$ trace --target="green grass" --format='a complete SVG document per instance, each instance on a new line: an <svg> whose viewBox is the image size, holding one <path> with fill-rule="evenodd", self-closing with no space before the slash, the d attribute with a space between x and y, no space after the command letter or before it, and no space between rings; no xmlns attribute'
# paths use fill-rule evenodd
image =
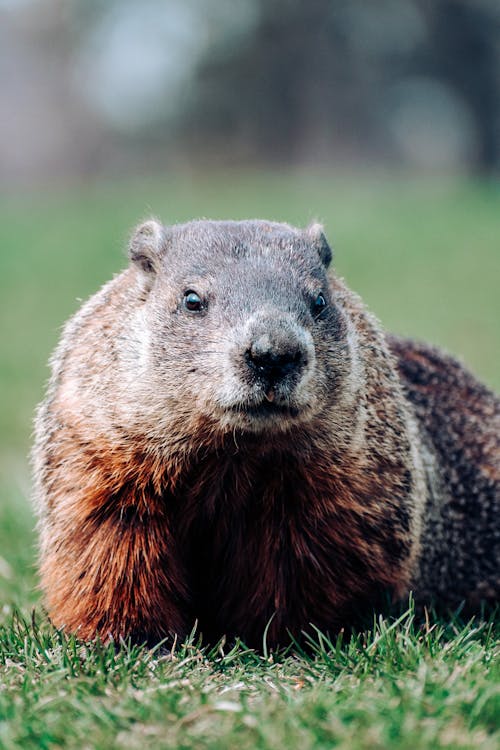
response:
<svg viewBox="0 0 500 750"><path fill-rule="evenodd" d="M426 626L416 626L411 612L399 622L380 620L371 632L331 644L320 638L310 655L275 654L259 656L240 647L202 651L194 638L172 656L129 647L85 646L52 630L40 608L36 586L33 520L29 504L28 454L33 410L43 391L47 358L57 339L62 322L78 304L125 264L124 247L130 227L151 213L170 223L198 216L229 218L266 217L303 225L315 217L323 220L336 252L336 267L390 329L440 344L464 359L479 376L494 387L500 387L500 294L500 184L314 174L255 174L220 174L212 177L165 175L163 180L143 180L0 198L0 312L2 323L0 386L0 748L287 748L497 748L500 738L499 639L496 621L464 623L431 618Z"/></svg>
<svg viewBox="0 0 500 750"><path fill-rule="evenodd" d="M497 718L500 705L498 652L492 623L436 625L416 629L411 612L392 624L382 620L369 633L333 643L318 637L309 656L287 654L259 656L240 645L225 650L222 646L210 652L201 650L194 639L187 642L174 654L151 653L132 646L87 646L35 622L28 624L17 615L0 627L0 668L2 676L0 695L0 747L45 748L211 748L265 749L338 747L353 750L364 748L387 750L394 748L496 748L500 735Z"/></svg>

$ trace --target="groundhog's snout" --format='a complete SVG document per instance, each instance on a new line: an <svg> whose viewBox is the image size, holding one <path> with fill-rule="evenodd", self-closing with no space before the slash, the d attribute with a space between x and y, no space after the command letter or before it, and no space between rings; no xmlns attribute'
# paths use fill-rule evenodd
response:
<svg viewBox="0 0 500 750"><path fill-rule="evenodd" d="M253 321L248 330L245 344L240 350L244 379L255 388L262 394L272 398L276 397L278 401L282 398L288 400L295 392L297 387L311 363L313 343L309 341L305 330L294 321L286 317L264 316Z"/></svg>
<svg viewBox="0 0 500 750"><path fill-rule="evenodd" d="M252 373L266 382L271 387L288 376L294 374L298 374L307 363L307 351L303 342L296 336L288 332L284 335L279 333L272 336L268 333L263 333L253 340L244 354L246 363Z"/></svg>
<svg viewBox="0 0 500 750"><path fill-rule="evenodd" d="M293 315L272 309L257 312L246 321L243 327L235 328L233 343L229 348L227 365L222 372L221 386L216 395L217 403L224 411L223 424L251 431L274 427L284 429L292 424L309 418L317 402L315 383L316 363L315 344L311 334Z"/></svg>

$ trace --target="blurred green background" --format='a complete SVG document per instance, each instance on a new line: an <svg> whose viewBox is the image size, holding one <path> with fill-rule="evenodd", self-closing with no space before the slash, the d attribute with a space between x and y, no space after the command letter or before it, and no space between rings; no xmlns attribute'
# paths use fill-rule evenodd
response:
<svg viewBox="0 0 500 750"><path fill-rule="evenodd" d="M461 358L492 387L500 388L500 8L495 0L382 0L376 4L338 0L148 0L144 3L86 0L0 0L0 279L1 343L0 380L0 607L27 606L36 600L28 457L33 414L49 373L46 364L65 319L97 288L125 265L126 239L135 223L153 214L170 224L192 218L266 218L304 225L313 219L322 221L335 252L335 266L390 330L443 346Z"/></svg>

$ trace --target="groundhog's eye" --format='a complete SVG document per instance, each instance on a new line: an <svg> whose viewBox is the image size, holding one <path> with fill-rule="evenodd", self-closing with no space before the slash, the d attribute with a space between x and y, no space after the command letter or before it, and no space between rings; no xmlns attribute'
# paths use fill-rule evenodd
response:
<svg viewBox="0 0 500 750"><path fill-rule="evenodd" d="M326 300L323 294L319 293L316 298L313 304L312 308L312 312L315 317L319 316L323 311L326 308L327 304Z"/></svg>
<svg viewBox="0 0 500 750"><path fill-rule="evenodd" d="M191 312L201 312L203 305L202 300L198 294L195 291L189 290L184 293L184 298L183 302L185 309Z"/></svg>

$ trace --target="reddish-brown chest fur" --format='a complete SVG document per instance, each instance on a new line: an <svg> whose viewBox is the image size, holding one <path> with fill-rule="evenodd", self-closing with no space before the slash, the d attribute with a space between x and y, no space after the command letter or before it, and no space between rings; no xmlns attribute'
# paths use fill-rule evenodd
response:
<svg viewBox="0 0 500 750"><path fill-rule="evenodd" d="M188 472L177 491L176 499L167 499L175 508L171 521L184 561L192 594L193 612L203 633L211 640L224 634L241 637L252 645L260 644L265 627L269 621L268 638L271 643L286 641L288 631L297 637L312 624L324 630L334 629L347 621L351 622L379 600L384 590L397 590L402 561L408 553L405 523L394 518L394 507L390 501L384 506L387 489L369 473L357 472L360 481L353 482L343 471L332 471L333 454L327 467L322 467L321 457L298 458L293 451L274 450L259 454L253 445L250 451L243 449L229 453L207 456Z"/></svg>
<svg viewBox="0 0 500 750"><path fill-rule="evenodd" d="M324 630L334 630L377 601L384 590L398 592L406 583L405 563L409 553L408 518L401 511L401 494L407 490L392 466L386 477L363 466L335 466L335 454L327 457L298 445L298 450L256 450L256 443L242 449L227 445L203 454L201 449L193 460L179 459L179 469L173 474L157 458L111 453L104 446L85 460L85 449L53 457L52 469L58 476L57 513L49 512L47 530L51 543L42 565L42 582L48 594L48 606L55 623L78 631L82 637L131 635L152 642L168 635L185 635L197 620L205 637L213 640L223 635L238 636L257 646L269 621L269 643L286 643L289 632L297 636L312 623ZM63 475L72 478L68 486Z"/></svg>

